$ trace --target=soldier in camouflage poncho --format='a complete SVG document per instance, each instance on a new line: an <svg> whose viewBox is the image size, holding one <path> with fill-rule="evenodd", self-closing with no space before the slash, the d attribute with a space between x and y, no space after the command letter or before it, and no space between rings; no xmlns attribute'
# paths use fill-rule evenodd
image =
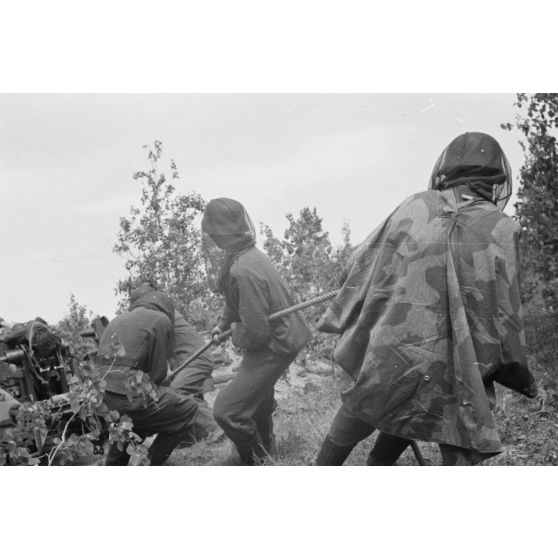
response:
<svg viewBox="0 0 558 558"><path fill-rule="evenodd" d="M503 450L490 407L494 400L494 380L531 398L536 395L536 384L527 367L519 287L518 225L502 211L511 194L511 170L499 145L491 136L470 132L455 139L440 156L433 173L429 190L407 198L356 250L349 263L345 283L318 326L322 331L341 334L334 358L355 382L342 396L343 403L318 456L317 465L341 465L356 444L377 429L381 432L369 458L369 464L393 464L412 439L439 443L444 464L474 464Z"/></svg>

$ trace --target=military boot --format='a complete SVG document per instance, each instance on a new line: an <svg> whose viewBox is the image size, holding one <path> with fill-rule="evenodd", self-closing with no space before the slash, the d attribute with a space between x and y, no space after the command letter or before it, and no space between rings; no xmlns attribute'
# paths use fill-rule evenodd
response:
<svg viewBox="0 0 558 558"><path fill-rule="evenodd" d="M126 446L122 451L118 449L117 443L112 443L114 444L110 444L107 454L105 462L105 466L127 466L129 462L130 458L126 451Z"/></svg>
<svg viewBox="0 0 558 558"><path fill-rule="evenodd" d="M400 456L411 443L409 440L380 432L377 438L373 448L368 456L367 463L368 466L388 466L395 465Z"/></svg>
<svg viewBox="0 0 558 558"><path fill-rule="evenodd" d="M238 453L241 459L243 465L251 466L258 465L262 465L269 456L258 436L257 435L254 439L248 442L235 444Z"/></svg>
<svg viewBox="0 0 558 558"><path fill-rule="evenodd" d="M148 457L152 466L158 466L163 465L181 440L182 439L175 434L159 433L148 450Z"/></svg>
<svg viewBox="0 0 558 558"><path fill-rule="evenodd" d="M319 453L314 464L317 466L341 466L345 461L353 450L354 446L339 446L333 443L330 437L327 435L323 442Z"/></svg>
<svg viewBox="0 0 558 558"><path fill-rule="evenodd" d="M273 420L271 415L255 417L257 428L258 436L265 451L271 458L274 458L276 454L276 441L273 430Z"/></svg>

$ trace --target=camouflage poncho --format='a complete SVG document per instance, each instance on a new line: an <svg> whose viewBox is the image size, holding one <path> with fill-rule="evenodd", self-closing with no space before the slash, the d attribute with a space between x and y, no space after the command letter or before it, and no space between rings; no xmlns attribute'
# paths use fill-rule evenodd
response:
<svg viewBox="0 0 558 558"><path fill-rule="evenodd" d="M342 334L335 351L335 359L356 381L343 395L344 403L352 413L383 432L405 438L448 444L487 453L501 452L501 445L492 414L489 400L493 398L495 380L528 396L536 396L536 386L526 364L525 344L518 281L518 225L493 204L481 198L464 185L442 191L431 190L410 197L355 251L349 264L347 277L338 295L320 322L319 330Z"/></svg>

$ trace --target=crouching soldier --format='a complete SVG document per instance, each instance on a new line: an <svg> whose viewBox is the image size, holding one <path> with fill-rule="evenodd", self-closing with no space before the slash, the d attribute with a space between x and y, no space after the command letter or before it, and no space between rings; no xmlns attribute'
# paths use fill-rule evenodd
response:
<svg viewBox="0 0 558 558"><path fill-rule="evenodd" d="M128 312L121 314L109 323L102 335L95 363L105 374L106 388L104 400L107 407L131 418L134 425L134 431L142 438L158 434L149 449L148 456L152 465L162 465L180 442L191 437L190 429L198 413L198 405L194 398L181 395L161 385L167 374L169 356L172 355L174 307L169 297L157 291L151 291L143 294L135 299ZM140 393L131 395L127 373L133 370L143 371L144 376L142 382L151 386L154 392L155 399ZM125 451L120 452L114 443L109 449L106 465L127 465L129 458ZM115 351L115 344L122 348Z"/></svg>
<svg viewBox="0 0 558 558"><path fill-rule="evenodd" d="M192 443L206 438L218 429L211 410L205 401L203 392L204 382L211 377L214 367L213 359L210 353L207 351L179 372L171 381L165 380L162 385L168 386L180 395L194 397L198 405L198 413L192 433ZM179 311L175 309L173 321L174 334L172 348L169 358L169 365L171 369L175 369L196 351L206 344L204 339ZM152 286L145 284L138 287L131 293L130 300L132 304L142 296L155 290Z"/></svg>
<svg viewBox="0 0 558 558"><path fill-rule="evenodd" d="M381 432L367 462L371 465L393 465L412 439L439 443L444 465L474 465L503 451L491 408L495 400L494 381L532 398L538 391L527 364L519 287L518 225L502 211L511 195L511 171L501 147L492 137L477 132L460 135L443 151L433 171L429 189L408 198L359 246L351 257L343 287L320 323L320 330L341 335L334 358L354 379L354 385L343 394L343 402L318 455L317 465L341 465L355 445L377 429Z"/></svg>
<svg viewBox="0 0 558 558"><path fill-rule="evenodd" d="M312 336L302 314L296 313L271 323L267 318L271 314L292 305L293 301L286 287L271 263L255 246L255 233L253 225L243 206L235 200L220 198L208 203L202 220L203 248L210 286L224 295L226 304L223 316L214 334L232 328L232 343L243 351L243 357L235 378L217 395L213 410L215 419L235 445L243 462L248 465L258 464L274 451L274 439L272 414L275 406L274 385Z"/></svg>

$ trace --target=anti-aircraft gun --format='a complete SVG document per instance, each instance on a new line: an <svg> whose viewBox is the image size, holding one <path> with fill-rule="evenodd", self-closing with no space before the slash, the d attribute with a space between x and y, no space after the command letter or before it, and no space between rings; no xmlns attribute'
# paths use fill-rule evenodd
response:
<svg viewBox="0 0 558 558"><path fill-rule="evenodd" d="M48 412L46 427L51 435L59 434L72 414L68 396L69 382L73 376L79 375L79 364L68 344L49 328L44 320L37 318L35 320L0 330L0 430L16 427L18 409L27 403L44 402ZM34 456L42 450L48 438L37 430L34 441L30 442L28 449Z"/></svg>
<svg viewBox="0 0 558 558"><path fill-rule="evenodd" d="M12 331L0 336L0 373L0 385L17 400L31 402L47 399L55 395L67 392L69 376L76 374L76 362L67 344L63 342L59 336L52 332L42 320L35 320L24 324L16 325Z"/></svg>

